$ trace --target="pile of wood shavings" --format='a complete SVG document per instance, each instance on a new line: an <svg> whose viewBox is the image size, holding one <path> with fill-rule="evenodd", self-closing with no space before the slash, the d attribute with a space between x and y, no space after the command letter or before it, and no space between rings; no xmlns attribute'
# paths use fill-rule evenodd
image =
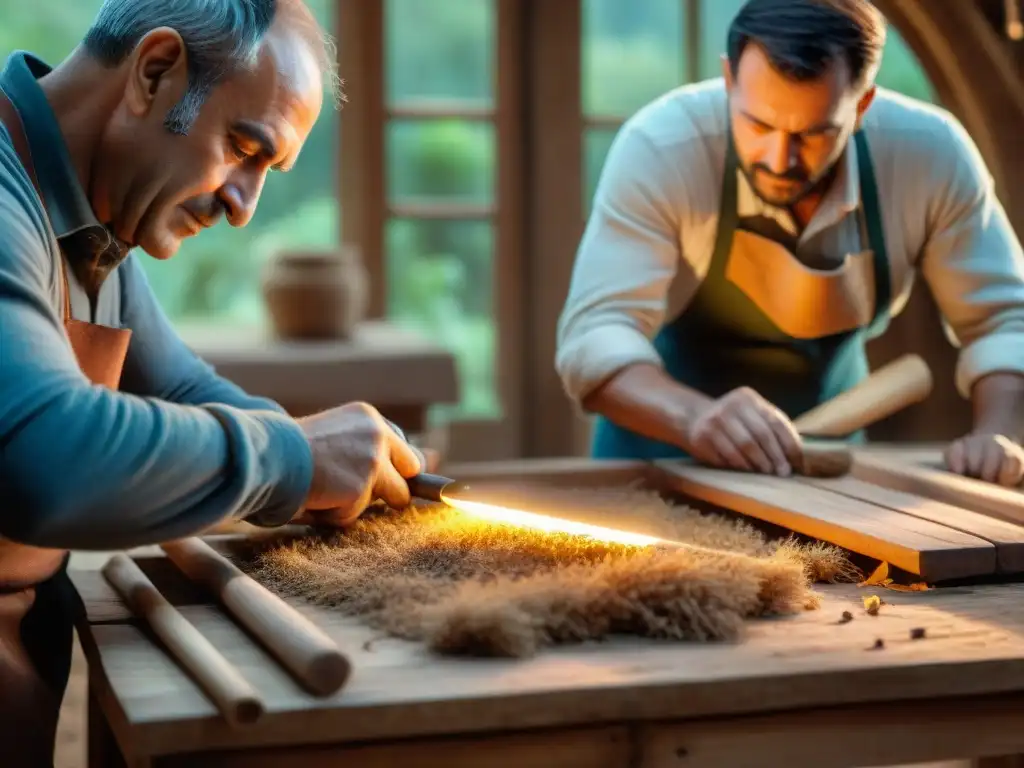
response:
<svg viewBox="0 0 1024 768"><path fill-rule="evenodd" d="M690 641L736 640L748 618L817 608L814 581L850 580L857 575L840 549L824 544L801 545L794 541L772 542L747 524L681 507L671 507L655 495L634 491L601 492L602 508L587 521L609 526L609 512L617 512L619 528L704 547L709 551L652 549L601 542L582 536L545 533L480 520L440 505L398 511L383 509L366 514L352 529L331 536L302 538L255 554L241 566L274 591L331 606L392 636L425 642L434 651L450 654L525 657L548 645L594 640L622 634Z"/></svg>

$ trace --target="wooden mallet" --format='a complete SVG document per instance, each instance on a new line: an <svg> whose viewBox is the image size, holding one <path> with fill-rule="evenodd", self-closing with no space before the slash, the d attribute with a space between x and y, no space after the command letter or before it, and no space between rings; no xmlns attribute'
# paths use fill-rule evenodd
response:
<svg viewBox="0 0 1024 768"><path fill-rule="evenodd" d="M853 459L850 450L844 445L822 443L815 444L814 439L836 439L860 430L926 398L932 390L933 380L930 370L924 360L916 355L908 354L894 360L870 374L866 379L849 390L814 408L794 420L794 425L803 437L813 439L804 443L804 466L795 468L799 474L812 477L834 477L847 474L852 467Z"/></svg>

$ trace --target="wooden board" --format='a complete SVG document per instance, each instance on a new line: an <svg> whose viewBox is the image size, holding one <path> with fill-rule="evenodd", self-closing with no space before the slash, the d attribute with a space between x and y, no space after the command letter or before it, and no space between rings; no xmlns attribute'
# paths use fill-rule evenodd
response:
<svg viewBox="0 0 1024 768"><path fill-rule="evenodd" d="M646 461L632 460L598 460L580 457L526 459L492 462L462 462L445 465L439 468L439 473L465 483L482 483L512 487L522 484L537 485L554 485L561 489L606 487L611 486L626 487L636 482L643 482L651 473L650 465Z"/></svg>
<svg viewBox="0 0 1024 768"><path fill-rule="evenodd" d="M825 479L795 478L796 482L816 487L942 525L991 542L996 547L997 571L1004 573L1015 573L1024 572L1024 527L929 498L888 488L850 476Z"/></svg>
<svg viewBox="0 0 1024 768"><path fill-rule="evenodd" d="M1024 585L884 594L887 604L876 618L863 612L862 597L871 592L851 586L824 587L822 608L789 617L747 623L747 637L738 644L689 644L621 638L598 644L567 646L520 661L441 658L412 643L379 637L366 627L331 610L294 603L351 654L354 675L341 693L324 699L309 696L221 611L210 605L186 605L181 610L226 656L268 701L267 714L256 728L231 729L197 687L121 610L121 621L84 627L83 646L99 680L114 727L144 754L165 754L225 748L258 748L276 745L347 743L539 728L561 728L682 719L1010 692L1024 690L1024 614L1018 609L1024 599ZM119 601L102 579L71 573L90 613L101 603L109 621ZM928 631L925 640L911 640L915 627ZM855 616L849 623L838 622L844 610ZM877 638L884 640L884 650L872 650Z"/></svg>
<svg viewBox="0 0 1024 768"><path fill-rule="evenodd" d="M869 451L855 451L851 474L855 477L881 486L914 494L957 506L1024 526L1024 495L1018 490L1001 487L994 484L960 476L946 471L916 464L902 458L894 452L888 455Z"/></svg>
<svg viewBox="0 0 1024 768"><path fill-rule="evenodd" d="M817 487L795 482L791 479L704 468L677 461L661 461L656 464L664 472L666 487L686 496L765 521L888 563L932 581L988 575L997 570L996 547L989 541L953 528Z"/></svg>

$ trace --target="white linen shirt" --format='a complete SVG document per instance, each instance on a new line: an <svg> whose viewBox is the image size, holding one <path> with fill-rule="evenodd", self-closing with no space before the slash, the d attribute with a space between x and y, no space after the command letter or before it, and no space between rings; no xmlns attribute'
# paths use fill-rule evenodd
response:
<svg viewBox="0 0 1024 768"><path fill-rule="evenodd" d="M728 136L727 97L722 78L677 88L639 110L620 130L606 158L588 222L577 253L569 293L558 324L556 366L568 395L578 403L619 370L637 363L662 364L651 342L663 325L683 312L707 273L714 248ZM978 150L960 123L943 110L880 88L863 121L877 181L891 275L893 316L905 306L919 269L941 310L948 338L960 348L955 385L965 398L978 378L996 371L1024 372L1024 255L994 190L993 181ZM738 172L738 214L741 220L772 220L791 236L794 255L812 269L838 264L846 253L864 250L855 142L851 140L839 163L836 178L804 231L800 233L788 211L767 205L754 194L742 172Z"/></svg>

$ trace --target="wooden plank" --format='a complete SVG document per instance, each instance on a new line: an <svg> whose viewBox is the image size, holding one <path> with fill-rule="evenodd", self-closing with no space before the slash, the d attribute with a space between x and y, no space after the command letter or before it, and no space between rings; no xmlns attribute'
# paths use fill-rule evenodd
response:
<svg viewBox="0 0 1024 768"><path fill-rule="evenodd" d="M951 528L822 489L794 483L790 479L704 468L670 461L656 463L664 471L668 488L684 495L775 524L796 532L881 560L932 581L993 574L996 568L996 552L992 543Z"/></svg>
<svg viewBox="0 0 1024 768"><path fill-rule="evenodd" d="M536 484L553 485L563 489L617 486L627 486L632 483L644 481L651 473L651 467L647 462L628 460L600 460L581 457L521 459L499 462L469 462L446 465L440 469L441 473L458 481L494 484Z"/></svg>
<svg viewBox="0 0 1024 768"><path fill-rule="evenodd" d="M915 494L991 516L1015 524L1024 525L1024 495L1016 490L895 459L887 459L861 452L855 452L851 473L854 477L896 490Z"/></svg>
<svg viewBox="0 0 1024 768"><path fill-rule="evenodd" d="M896 766L924 768L969 768L962 763L923 763L995 755L1009 750L1024 749L1024 734L1019 727L1019 710L1024 700L1019 694L1010 696L956 699L791 712L752 717L651 725L633 738L641 745L642 759L635 764L642 768L719 768L723 766L757 766L761 768L789 768L812 765L816 768L859 768L863 766Z"/></svg>
<svg viewBox="0 0 1024 768"><path fill-rule="evenodd" d="M838 478L819 479L813 478L794 478L800 483L814 486L952 528L991 542L996 548L997 571L1007 573L1024 572L1024 528L993 517L917 495L895 490L849 476Z"/></svg>
<svg viewBox="0 0 1024 768"><path fill-rule="evenodd" d="M141 630L129 623L87 627L84 647L91 666L106 679L138 754L157 755L224 749L365 742L551 728L570 728L765 713L787 710L1018 692L1024 689L1024 613L1016 609L1024 598L1024 585L1009 585L885 594L887 604L874 618L863 611L864 590L848 585L822 587L822 608L772 620L748 622L746 639L739 643L685 643L626 638L549 650L529 659L459 659L427 653L421 645L381 637L371 629L328 608L309 608L311 617L344 648L351 649L354 673L347 687L334 697L320 698L307 694L216 606L185 606L182 612L262 694L269 705L258 729L233 729L225 723L201 691ZM915 627L928 631L923 641L910 639ZM853 621L839 622L842 611L850 611ZM874 650L876 638L885 641L883 650Z"/></svg>

